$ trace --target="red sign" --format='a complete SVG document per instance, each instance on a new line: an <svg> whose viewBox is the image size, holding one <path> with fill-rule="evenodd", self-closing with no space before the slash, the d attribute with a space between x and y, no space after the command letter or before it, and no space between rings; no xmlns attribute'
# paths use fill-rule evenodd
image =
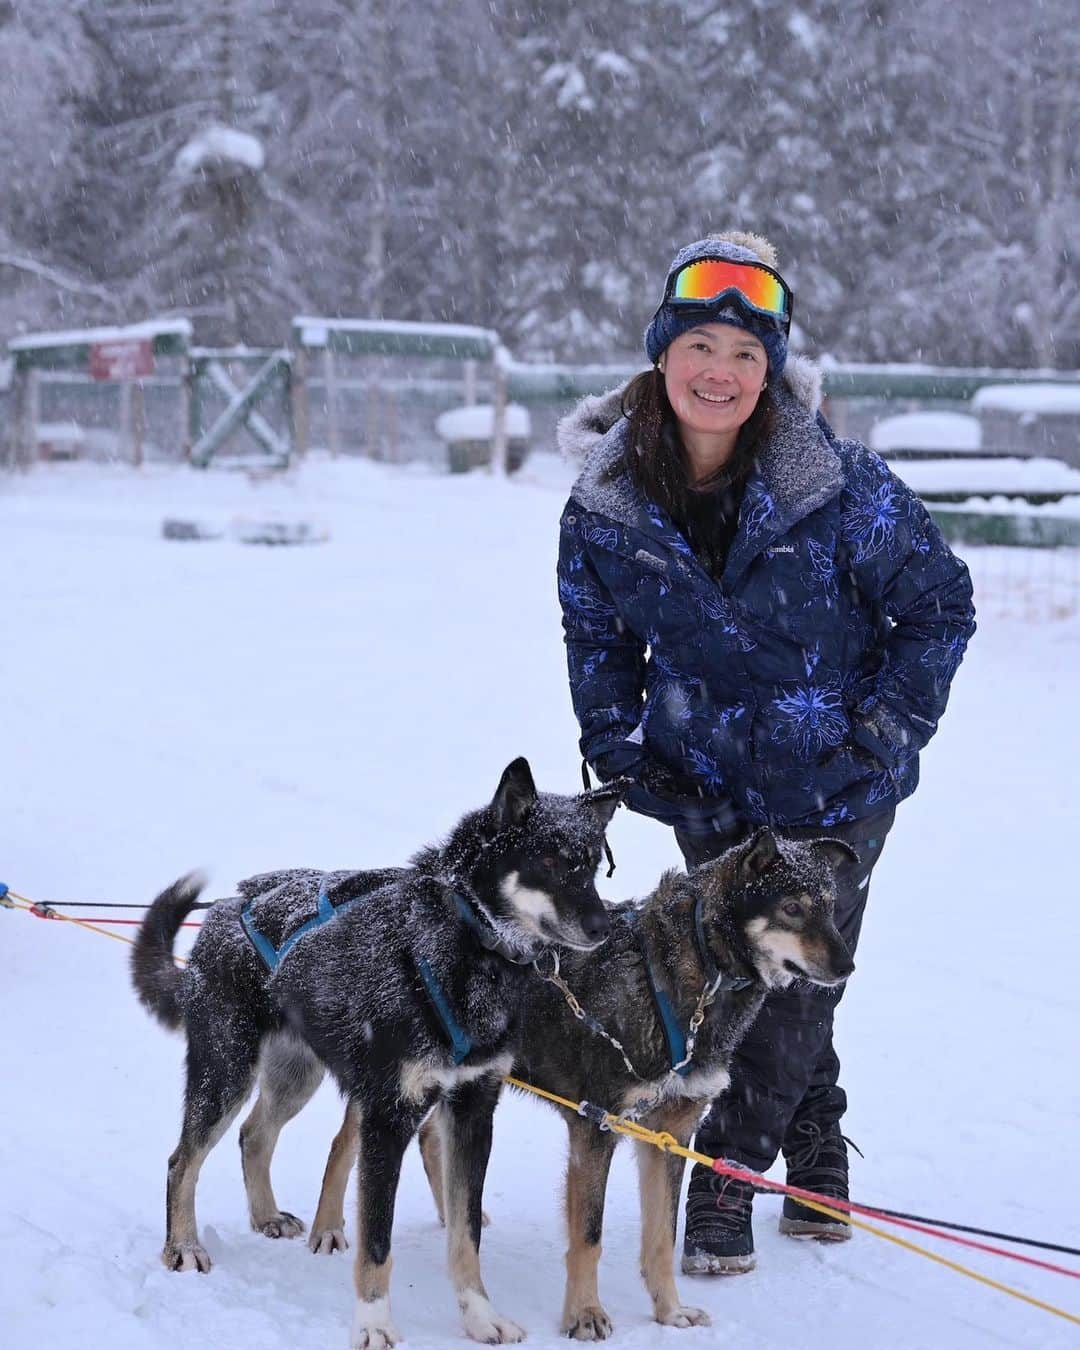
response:
<svg viewBox="0 0 1080 1350"><path fill-rule="evenodd" d="M112 381L135 380L154 373L153 341L149 338L137 339L118 339L91 343L90 348L90 361L89 366L91 377L96 380Z"/></svg>

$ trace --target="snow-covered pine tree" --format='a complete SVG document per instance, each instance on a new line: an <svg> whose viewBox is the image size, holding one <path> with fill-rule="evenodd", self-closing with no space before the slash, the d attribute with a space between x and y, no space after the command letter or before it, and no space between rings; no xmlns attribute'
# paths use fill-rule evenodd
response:
<svg viewBox="0 0 1080 1350"><path fill-rule="evenodd" d="M961 0L949 58L953 68L964 70L963 96L945 132L951 145L955 209L938 236L953 326L964 325L975 335L971 359L988 364L1076 368L1080 363L1080 84L1080 33L1072 0L1040 0L1040 4L1007 9L1007 22L986 22L985 10L971 0Z"/></svg>
<svg viewBox="0 0 1080 1350"><path fill-rule="evenodd" d="M278 342L298 310L493 324L520 353L601 360L635 353L673 247L713 227L755 227L773 238L798 295L796 321L808 346L843 358L1069 365L1080 363L1078 42L1070 0L1043 0L1029 7L961 0L944 10L929 0L745 0L739 7L713 0L461 0L450 13L410 0L85 0L0 0L0 108L8 131L7 186L0 218L0 330L25 322L82 324L170 311L192 316L200 341Z"/></svg>
<svg viewBox="0 0 1080 1350"><path fill-rule="evenodd" d="M524 350L565 358L618 359L640 350L640 334L657 299L657 276L682 228L671 186L686 172L690 114L684 103L688 82L671 34L679 22L679 6L666 0L613 6L598 0L534 0L533 4L499 6L497 22L509 55L508 120L516 173L504 196L508 306L500 324Z"/></svg>
<svg viewBox="0 0 1080 1350"><path fill-rule="evenodd" d="M0 5L0 122L4 129L4 190L0 197L0 336L52 323L63 323L85 312L109 311L107 291L94 284L95 269L84 270L66 225L64 207L82 134L79 102L94 87L94 52L80 21L81 5L73 0L10 0Z"/></svg>

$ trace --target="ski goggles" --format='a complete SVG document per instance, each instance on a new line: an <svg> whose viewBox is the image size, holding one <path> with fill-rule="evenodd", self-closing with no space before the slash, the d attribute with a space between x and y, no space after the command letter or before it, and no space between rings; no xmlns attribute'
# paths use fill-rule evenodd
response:
<svg viewBox="0 0 1080 1350"><path fill-rule="evenodd" d="M702 258L686 263L669 277L661 307L669 305L679 308L710 308L729 298L741 303L751 312L774 320L789 333L793 306L793 295L787 284L778 273L763 264L727 260L719 258Z"/></svg>

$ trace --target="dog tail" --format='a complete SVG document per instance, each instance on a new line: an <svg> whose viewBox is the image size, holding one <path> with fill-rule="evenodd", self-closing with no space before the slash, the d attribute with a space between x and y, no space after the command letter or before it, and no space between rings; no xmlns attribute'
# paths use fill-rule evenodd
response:
<svg viewBox="0 0 1080 1350"><path fill-rule="evenodd" d="M199 895L206 883L205 876L196 872L179 879L155 899L138 931L131 959L132 980L141 1002L167 1028L177 1030L182 1023L181 1001L182 973L173 960L173 944L183 921L195 907Z"/></svg>

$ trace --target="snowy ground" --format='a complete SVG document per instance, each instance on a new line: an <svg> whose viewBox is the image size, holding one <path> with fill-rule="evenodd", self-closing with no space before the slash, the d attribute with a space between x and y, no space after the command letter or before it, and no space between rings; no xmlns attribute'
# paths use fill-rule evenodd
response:
<svg viewBox="0 0 1080 1350"><path fill-rule="evenodd" d="M579 778L552 576L555 527L568 477L557 461L535 457L519 482L313 461L292 483L250 484L242 475L57 466L0 485L6 716L0 878L33 899L143 901L191 866L210 866L218 895L242 876L279 865L356 866L397 863L490 794L505 762L524 752L542 785L571 790ZM867 1156L853 1161L858 1195L868 1201L1080 1245L1074 1149L1078 1116L1075 845L1080 623L985 595L984 616L940 735L925 756L923 788L902 810L876 877L856 975L839 1017L850 1109L845 1127ZM202 1233L217 1266L209 1277L168 1275L161 1266L164 1166L178 1129L182 1044L145 1017L128 987L127 948L67 926L0 911L5 1127L0 1133L0 1298L5 1346L154 1350L343 1347L352 1306L349 1259L315 1259L301 1243L270 1242L247 1229L234 1129L206 1164L198 1197ZM657 1329L638 1281L635 1176L629 1154L617 1158L609 1200L601 1285L621 1346L737 1344L741 1350L1074 1345L1076 1327L864 1234L842 1248L792 1243L776 1234L777 1199L757 1201L758 1271L724 1283L681 1281L684 1297L711 1310L712 1331ZM497 1306L529 1327L533 1346L556 1345L563 1253L558 1200L564 1129L554 1112L515 1098L500 1106L487 1198L486 1278ZM393 1292L396 1320L413 1347L463 1345L432 1208L413 1152L398 1197ZM331 541L305 549L260 549L235 542L169 543L159 537L162 516L190 513L212 522L274 510L327 525ZM282 1203L310 1218L340 1104L327 1086L282 1138L274 1177ZM677 856L666 830L621 812L610 834L619 866L606 894L641 895ZM945 1254L1078 1312L1075 1283L951 1248ZM1035 585L1046 560L1033 555L1008 575ZM978 584L991 559L971 558Z"/></svg>

